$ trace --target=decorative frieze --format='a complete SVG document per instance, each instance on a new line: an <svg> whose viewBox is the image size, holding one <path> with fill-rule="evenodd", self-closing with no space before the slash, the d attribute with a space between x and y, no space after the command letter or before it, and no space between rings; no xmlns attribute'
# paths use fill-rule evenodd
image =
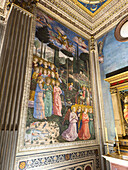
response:
<svg viewBox="0 0 128 170"><path fill-rule="evenodd" d="M72 151L64 150L66 151L56 151L56 153L52 153L52 155L47 154L37 154L30 156L32 158L25 157L24 155L16 158L16 170L18 169L23 170L36 169L40 168L41 169L53 169L60 168L62 169L71 168L73 163L73 168L78 166L80 165L87 166L88 163L93 169L100 170L100 162L99 149L96 147L92 148L85 149L87 148L81 148L79 152L78 149L75 152L72 148ZM84 159L84 163L83 161Z"/></svg>
<svg viewBox="0 0 128 170"><path fill-rule="evenodd" d="M112 1L103 9L105 10L101 10L94 18L89 16L86 12L76 5L74 2L65 0L62 2L61 2L57 0L46 0L48 1L41 0L40 3L41 4L52 11L56 14L62 18L63 18L69 22L73 25L78 27L78 28L86 33L90 36L93 34L93 36L94 34L96 39L97 35L100 36L99 34L109 26L110 27L113 27L113 23L119 19L123 15L125 15L127 8L126 6L128 2L120 0L121 1ZM100 15L102 12L102 16ZM118 11L122 10L121 11L121 12ZM110 29L112 28L108 28Z"/></svg>

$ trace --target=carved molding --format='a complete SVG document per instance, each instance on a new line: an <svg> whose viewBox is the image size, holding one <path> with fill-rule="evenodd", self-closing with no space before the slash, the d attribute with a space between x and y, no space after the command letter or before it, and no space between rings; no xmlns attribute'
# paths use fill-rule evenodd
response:
<svg viewBox="0 0 128 170"><path fill-rule="evenodd" d="M110 84L115 82L123 80L128 79L128 71L125 72L120 74L118 74L114 76L112 76L108 78L104 79L106 81L110 83Z"/></svg>
<svg viewBox="0 0 128 170"><path fill-rule="evenodd" d="M110 88L110 93L113 94L117 93L117 89L115 88L111 89Z"/></svg>
<svg viewBox="0 0 128 170"><path fill-rule="evenodd" d="M93 17L97 14L111 2L113 0L108 0L98 9L93 13L81 4L79 1L75 0L70 0L72 1L79 7L86 12L91 16ZM96 4L106 1L104 0L95 0L97 1L91 0L93 1L89 0L84 0L84 3L89 4Z"/></svg>
<svg viewBox="0 0 128 170"><path fill-rule="evenodd" d="M92 36L91 39L90 47L91 51L95 51L95 47L94 36Z"/></svg>
<svg viewBox="0 0 128 170"><path fill-rule="evenodd" d="M91 36L89 32L90 31L87 31L85 26L83 26L77 21L70 16L66 13L64 13L64 16L62 12L63 11L56 9L58 8L54 9L52 8L54 7L49 6L47 3L43 2L38 4L37 3L37 7L41 10L45 12L45 13L49 15L56 20L72 30L73 31L77 33L83 37L84 38L88 40L89 40Z"/></svg>
<svg viewBox="0 0 128 170"><path fill-rule="evenodd" d="M33 5L32 3L33 1L35 6L36 2L37 4L37 7L42 8L41 5L45 8L45 12L46 11L50 10L53 14L52 13L52 17L57 16L70 23L74 29L78 29L77 33L83 34L86 39L90 39L92 35L93 35L95 39L99 38L100 37L108 31L115 27L128 12L128 1L126 0L113 0L106 5L103 9L101 9L99 13L92 17L88 13L73 2L73 0L62 0L64 1L56 0L39 0L41 1L37 3L37 1L40 1L38 0L32 0L28 2L22 3L18 0L13 0L13 2L15 1L18 5L27 10L29 9L26 9L29 3L29 8L33 10ZM1 19L5 19L6 17L7 10L5 0L3 8L0 5L0 13Z"/></svg>
<svg viewBox="0 0 128 170"><path fill-rule="evenodd" d="M46 9L48 9L54 13L56 15L64 19L70 23L74 26L79 28L82 32L83 30L91 39L91 37L93 34L95 38L97 38L101 36L105 33L111 29L116 26L116 24L122 19L122 15L124 17L128 11L127 5L128 7L128 2L125 0L113 0L102 10L96 15L93 17L92 17L87 13L79 7L72 1L66 0L61 1L57 0L41 0L39 4L37 5L41 7L41 3Z"/></svg>
<svg viewBox="0 0 128 170"><path fill-rule="evenodd" d="M85 162L91 159L92 160L94 165L92 166L94 167L98 170L100 170L101 169L100 164L100 150L99 146L96 145L96 146L76 148L72 148L71 150L67 149L63 149L57 150L53 152L48 152L46 151L45 153L39 152L34 153L36 154L30 154L32 153L26 154L22 153L19 155L17 155L16 160L15 169L20 169L20 166L25 165L23 166L27 168L25 169L51 169L52 166L52 169L74 169L72 165L73 165L77 164L77 168L79 164L78 163L84 162L85 165L87 163Z"/></svg>

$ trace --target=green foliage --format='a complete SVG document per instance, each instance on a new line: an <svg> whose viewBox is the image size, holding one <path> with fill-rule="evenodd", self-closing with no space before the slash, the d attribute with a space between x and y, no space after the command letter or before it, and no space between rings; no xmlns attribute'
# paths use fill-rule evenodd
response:
<svg viewBox="0 0 128 170"><path fill-rule="evenodd" d="M33 118L33 114L34 110L33 108L28 108L27 120L26 125L28 127L30 127L30 124L34 122L36 120Z"/></svg>

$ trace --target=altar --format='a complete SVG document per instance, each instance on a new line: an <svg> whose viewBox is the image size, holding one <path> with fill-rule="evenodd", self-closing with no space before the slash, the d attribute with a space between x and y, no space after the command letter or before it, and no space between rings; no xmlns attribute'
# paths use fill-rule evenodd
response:
<svg viewBox="0 0 128 170"><path fill-rule="evenodd" d="M114 148L115 152L116 153L109 154L108 139L108 138L106 134L107 148L107 155L103 155L102 157L109 161L111 170L128 170L128 71L124 70L119 70L118 73L113 73L113 75L107 75L105 81L109 82L110 84L110 89L112 100L114 114L115 126L115 144L116 144ZM106 133L107 134L107 130Z"/></svg>
<svg viewBox="0 0 128 170"><path fill-rule="evenodd" d="M115 153L113 153L109 155L103 155L102 157L106 159L108 162L109 160L111 170L128 170L128 156L124 155L126 154L122 155L119 155Z"/></svg>

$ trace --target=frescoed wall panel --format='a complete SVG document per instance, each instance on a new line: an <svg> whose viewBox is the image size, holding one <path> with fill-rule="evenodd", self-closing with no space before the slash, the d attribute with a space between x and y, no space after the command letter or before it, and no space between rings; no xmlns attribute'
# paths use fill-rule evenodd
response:
<svg viewBox="0 0 128 170"><path fill-rule="evenodd" d="M88 45L88 41L78 35L74 32L69 29L56 21L52 18L46 15L42 12L38 10L37 14L36 23L36 28L34 45L33 58L33 63L31 76L31 80L30 93L28 105L28 113L26 125L26 130L24 144L26 146L35 146L48 145L58 143L78 141L89 140L95 140L94 119L91 84L90 73L89 56Z"/></svg>

